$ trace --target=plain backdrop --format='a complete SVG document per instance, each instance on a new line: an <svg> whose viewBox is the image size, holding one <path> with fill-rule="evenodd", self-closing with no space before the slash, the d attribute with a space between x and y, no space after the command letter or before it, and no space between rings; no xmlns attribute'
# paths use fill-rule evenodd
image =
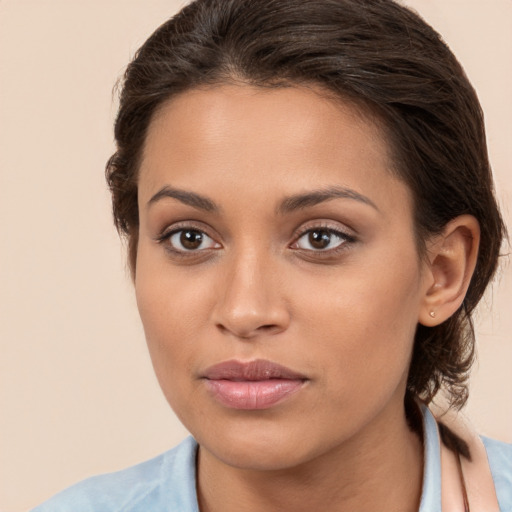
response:
<svg viewBox="0 0 512 512"><path fill-rule="evenodd" d="M111 222L109 198L103 178L104 163L113 150L111 125L116 111L111 88L134 52L153 30L185 2L151 0L0 0L0 481L0 512L17 512L28 509L63 488L90 475L120 469L153 456L173 446L187 434L162 397L150 365L121 246ZM478 92L486 114L489 146L497 185L497 194L509 226L511 222L512 172L512 0L410 0L405 3L419 10L443 35L461 61ZM499 279L480 310L477 325L479 362L474 371L467 413L482 433L512 442L512 269L504 261Z"/></svg>

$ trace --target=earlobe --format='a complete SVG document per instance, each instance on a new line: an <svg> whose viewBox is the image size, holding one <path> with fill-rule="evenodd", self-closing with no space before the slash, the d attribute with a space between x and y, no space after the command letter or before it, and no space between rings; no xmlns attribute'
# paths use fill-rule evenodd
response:
<svg viewBox="0 0 512 512"><path fill-rule="evenodd" d="M442 233L429 243L428 249L429 283L426 288L418 322L428 327L438 325L455 313L463 301L476 265L480 238L480 230L478 221L472 215L461 215L449 222L445 227Z"/></svg>

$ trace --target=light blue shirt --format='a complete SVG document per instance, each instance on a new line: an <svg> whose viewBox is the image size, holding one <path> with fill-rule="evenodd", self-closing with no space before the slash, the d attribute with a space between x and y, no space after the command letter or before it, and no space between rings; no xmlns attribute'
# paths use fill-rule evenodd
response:
<svg viewBox="0 0 512 512"><path fill-rule="evenodd" d="M193 437L189 437L175 448L155 458L122 471L90 478L69 488L33 510L34 512L199 512L196 494L196 478L195 465L197 444ZM425 458L422 496L419 512L441 512L441 470L439 438L435 419L426 407L422 407L423 414ZM512 512L512 445L482 437L486 447L500 507L502 512Z"/></svg>

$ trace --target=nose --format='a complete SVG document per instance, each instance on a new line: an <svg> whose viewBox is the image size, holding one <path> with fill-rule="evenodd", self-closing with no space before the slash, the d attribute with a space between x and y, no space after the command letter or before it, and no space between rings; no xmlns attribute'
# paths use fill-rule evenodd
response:
<svg viewBox="0 0 512 512"><path fill-rule="evenodd" d="M274 335L286 330L290 321L290 314L288 306L283 294L282 278L276 264L271 261L272 258L265 258L260 254L252 252L239 255L226 264L226 271L219 275L219 286L216 302L213 313L213 320L218 329L227 334L231 334L241 339L249 339L264 335Z"/></svg>

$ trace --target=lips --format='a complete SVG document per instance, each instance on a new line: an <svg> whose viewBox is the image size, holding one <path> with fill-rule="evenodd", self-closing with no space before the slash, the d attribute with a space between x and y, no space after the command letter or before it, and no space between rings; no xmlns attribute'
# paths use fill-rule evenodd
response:
<svg viewBox="0 0 512 512"><path fill-rule="evenodd" d="M216 400L226 407L235 409L254 410L266 409L284 401L300 390L308 379L303 375L281 365L264 360L257 360L249 362L243 362L232 360L215 365L209 368L204 372L203 376L207 389Z"/></svg>

